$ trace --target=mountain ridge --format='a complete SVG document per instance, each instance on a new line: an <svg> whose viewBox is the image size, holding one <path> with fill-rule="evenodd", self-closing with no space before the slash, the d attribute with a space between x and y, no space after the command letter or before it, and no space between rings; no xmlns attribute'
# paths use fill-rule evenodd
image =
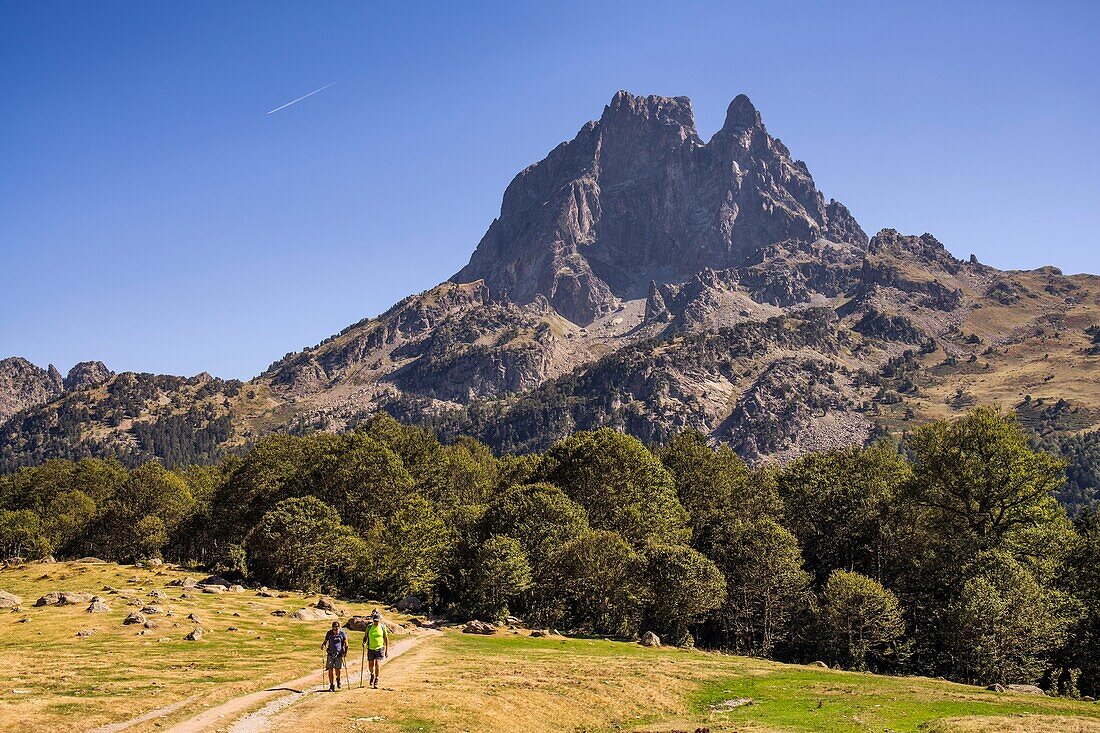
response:
<svg viewBox="0 0 1100 733"><path fill-rule="evenodd" d="M731 445L751 461L785 461L808 450L857 444L887 432L904 432L915 419L950 416L977 400L1019 411L1027 398L1065 402L1076 417L1056 424L1078 431L1100 428L1100 386L1092 376L1100 364L1100 279L1089 275L1064 276L1055 268L1008 272L953 256L932 234L912 236L886 228L869 238L845 206L819 192L807 166L769 133L758 110L744 94L731 101L722 127L706 142L699 137L687 97L636 96L622 91L573 137L515 176L502 197L501 210L458 274L308 348L287 354L249 382L111 372L101 363L83 363L68 376L8 359L0 363L0 469L61 456L118 455L124 459L207 460L275 432L350 429L378 409L455 434L469 431L500 450L540 448L574 429L610 425L652 441L689 428ZM762 337L792 329L815 335L812 343Z"/></svg>

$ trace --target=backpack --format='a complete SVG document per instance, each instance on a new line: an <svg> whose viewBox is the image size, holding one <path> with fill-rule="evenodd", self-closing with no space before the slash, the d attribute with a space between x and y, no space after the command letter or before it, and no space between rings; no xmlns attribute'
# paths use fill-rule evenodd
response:
<svg viewBox="0 0 1100 733"><path fill-rule="evenodd" d="M328 644L329 652L334 655L342 655L346 647L347 641L346 633L342 628L334 632L331 629L328 633Z"/></svg>

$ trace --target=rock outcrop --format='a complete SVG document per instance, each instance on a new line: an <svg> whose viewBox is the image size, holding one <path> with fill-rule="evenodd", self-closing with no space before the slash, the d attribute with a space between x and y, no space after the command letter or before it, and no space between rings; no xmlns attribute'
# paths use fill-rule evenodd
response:
<svg viewBox="0 0 1100 733"><path fill-rule="evenodd" d="M64 380L64 390L73 391L95 388L109 381L115 375L102 361L86 361L77 364L69 371Z"/></svg>
<svg viewBox="0 0 1100 733"><path fill-rule="evenodd" d="M51 363L47 369L43 369L20 357L11 357L0 360L0 424L19 411L48 402L57 397L64 389L63 377Z"/></svg>

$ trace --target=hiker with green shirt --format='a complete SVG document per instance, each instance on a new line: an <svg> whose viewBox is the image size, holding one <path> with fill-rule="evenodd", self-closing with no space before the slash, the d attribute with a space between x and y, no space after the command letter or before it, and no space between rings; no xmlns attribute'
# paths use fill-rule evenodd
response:
<svg viewBox="0 0 1100 733"><path fill-rule="evenodd" d="M363 644L366 648L371 687L377 689L378 685L380 661L388 655L389 637L385 625L382 621L380 612L376 609L371 612L371 620L365 629Z"/></svg>

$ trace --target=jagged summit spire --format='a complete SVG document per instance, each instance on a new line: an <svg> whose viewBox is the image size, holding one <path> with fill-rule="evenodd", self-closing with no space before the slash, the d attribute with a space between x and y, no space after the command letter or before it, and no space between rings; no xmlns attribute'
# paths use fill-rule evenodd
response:
<svg viewBox="0 0 1100 733"><path fill-rule="evenodd" d="M623 117L630 117L680 125L694 132L695 128L694 115L690 99L686 96L666 97L656 95L640 96L621 89L614 95L601 116L601 124Z"/></svg>
<svg viewBox="0 0 1100 733"><path fill-rule="evenodd" d="M743 93L732 100L722 130L706 144L697 135L688 97L637 96L621 90L614 95L597 122L585 126L573 141L559 145L543 160L518 173L503 197L500 217L492 223L467 265L451 279L462 284L480 279L494 296L504 294L514 303L527 304L540 295L562 316L582 326L618 307L623 299L643 298L655 273L661 282L683 281L702 269L735 267L760 250L779 242L811 243L823 237L865 248L867 237L843 205L825 202L805 165L795 161L782 143L768 134L754 105Z"/></svg>
<svg viewBox="0 0 1100 733"><path fill-rule="evenodd" d="M725 121L722 127L723 131L739 131L762 125L762 117L747 95L739 93L731 102L727 109Z"/></svg>

